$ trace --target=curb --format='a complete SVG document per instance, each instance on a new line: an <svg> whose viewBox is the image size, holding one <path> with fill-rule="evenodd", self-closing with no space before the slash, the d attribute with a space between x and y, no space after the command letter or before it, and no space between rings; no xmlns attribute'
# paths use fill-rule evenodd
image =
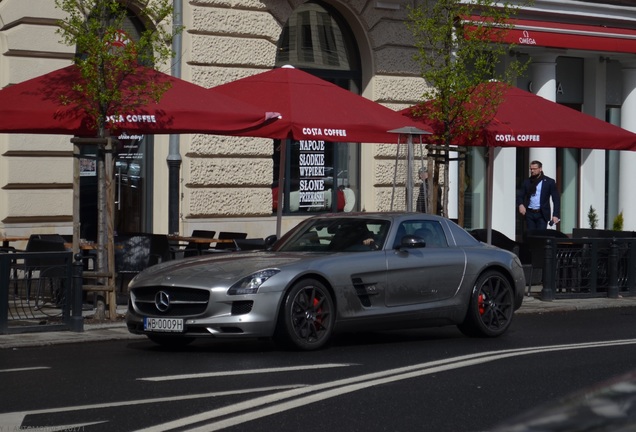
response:
<svg viewBox="0 0 636 432"><path fill-rule="evenodd" d="M29 347L41 347L62 344L99 342L117 340L145 340L146 336L128 333L125 321L85 324L83 332L60 331L54 332L40 332L0 335L0 349L17 349ZM524 296L523 304L516 314L536 314L566 312L574 311L628 307L636 307L636 297L620 297L616 299L606 298L580 299L559 299L552 301L543 301L534 296Z"/></svg>

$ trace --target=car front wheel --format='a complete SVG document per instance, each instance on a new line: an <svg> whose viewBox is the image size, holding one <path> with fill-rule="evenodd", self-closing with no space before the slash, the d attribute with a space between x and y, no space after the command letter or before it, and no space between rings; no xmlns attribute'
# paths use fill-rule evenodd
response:
<svg viewBox="0 0 636 432"><path fill-rule="evenodd" d="M335 320L334 303L329 291L321 282L311 279L307 279L297 282L286 295L283 302L277 330L277 340L303 350L313 350L321 348L329 341Z"/></svg>
<svg viewBox="0 0 636 432"><path fill-rule="evenodd" d="M458 326L461 332L468 336L475 337L497 337L506 332L512 321L514 310L513 290L507 278L498 271L488 271L480 276L474 286L466 316L463 322Z"/></svg>

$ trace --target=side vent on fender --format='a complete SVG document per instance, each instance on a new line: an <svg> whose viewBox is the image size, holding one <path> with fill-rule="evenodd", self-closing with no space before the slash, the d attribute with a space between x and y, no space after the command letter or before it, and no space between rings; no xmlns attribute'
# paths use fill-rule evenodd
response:
<svg viewBox="0 0 636 432"><path fill-rule="evenodd" d="M378 294L375 282L368 283L364 283L361 278L352 278L352 283L359 298L361 303L364 307L371 307L371 301L370 297Z"/></svg>

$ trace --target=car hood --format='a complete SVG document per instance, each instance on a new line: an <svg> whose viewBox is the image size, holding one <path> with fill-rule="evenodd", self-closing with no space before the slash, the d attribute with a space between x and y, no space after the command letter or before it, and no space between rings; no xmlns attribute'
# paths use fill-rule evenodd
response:
<svg viewBox="0 0 636 432"><path fill-rule="evenodd" d="M299 253L249 252L235 252L231 253L223 253L218 256L207 256L171 261L148 268L141 273L131 281L130 288L143 285L175 285L204 286L209 287L218 283L227 284L228 281L236 281L259 270L271 268L281 268L303 261L307 261L323 254L297 252Z"/></svg>

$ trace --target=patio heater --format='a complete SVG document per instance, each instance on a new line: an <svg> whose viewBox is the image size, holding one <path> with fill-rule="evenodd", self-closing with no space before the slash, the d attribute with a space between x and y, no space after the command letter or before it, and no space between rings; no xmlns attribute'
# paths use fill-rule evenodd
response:
<svg viewBox="0 0 636 432"><path fill-rule="evenodd" d="M400 136L403 135L407 135L407 169L406 192L406 211L411 212L413 211L413 156L413 136L420 136L420 143L421 141L421 136L430 134L432 133L415 127L403 127L396 129L390 130L387 132L398 134L398 139L397 143L398 147L398 154L399 156ZM397 172L397 159L396 161L396 171L394 174L393 193L391 203L391 209L393 206L393 196L395 192L395 187Z"/></svg>

